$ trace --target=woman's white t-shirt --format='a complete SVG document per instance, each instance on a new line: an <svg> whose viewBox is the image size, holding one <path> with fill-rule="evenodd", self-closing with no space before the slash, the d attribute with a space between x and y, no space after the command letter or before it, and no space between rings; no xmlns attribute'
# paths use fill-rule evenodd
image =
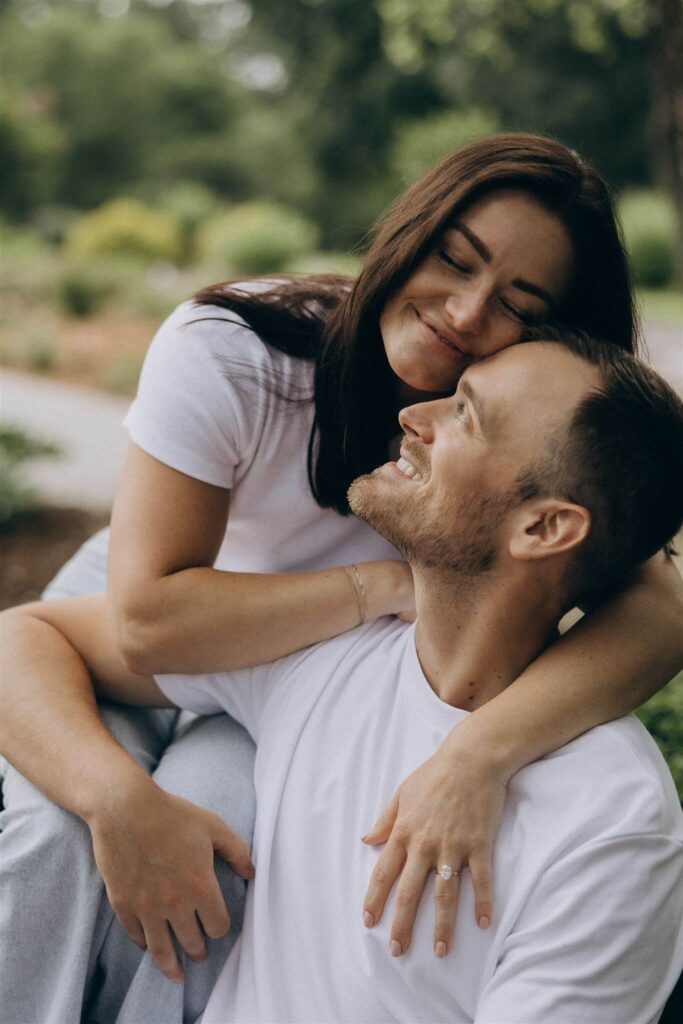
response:
<svg viewBox="0 0 683 1024"><path fill-rule="evenodd" d="M281 353L264 343L236 314L222 308L186 302L177 308L159 329L147 353L136 398L124 421L133 442L155 459L191 477L231 491L228 529L214 566L218 569L259 573L307 571L363 561L401 558L397 550L365 523L351 515L345 517L316 503L307 478L307 453L313 418L313 363Z"/></svg>

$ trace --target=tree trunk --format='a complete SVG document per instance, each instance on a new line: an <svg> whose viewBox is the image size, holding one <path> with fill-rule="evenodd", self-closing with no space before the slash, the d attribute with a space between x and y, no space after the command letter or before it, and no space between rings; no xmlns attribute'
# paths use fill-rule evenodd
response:
<svg viewBox="0 0 683 1024"><path fill-rule="evenodd" d="M676 269L678 285L683 285L683 0L652 0L656 18L651 55L653 78L653 125L656 148L655 152L662 181L673 201L677 224Z"/></svg>

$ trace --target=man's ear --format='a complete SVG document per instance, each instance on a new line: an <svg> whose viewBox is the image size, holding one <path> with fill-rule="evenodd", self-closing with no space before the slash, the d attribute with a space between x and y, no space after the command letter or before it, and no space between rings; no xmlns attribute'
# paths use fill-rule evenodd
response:
<svg viewBox="0 0 683 1024"><path fill-rule="evenodd" d="M509 550L512 557L519 560L529 560L547 557L572 551L585 541L591 530L591 516L587 509L582 506L558 499L538 499L523 503L514 516L509 544Z"/></svg>

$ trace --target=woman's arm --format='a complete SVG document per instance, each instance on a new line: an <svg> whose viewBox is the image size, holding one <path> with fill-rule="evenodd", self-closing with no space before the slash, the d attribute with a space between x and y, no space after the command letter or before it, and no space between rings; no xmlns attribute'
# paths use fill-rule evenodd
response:
<svg viewBox="0 0 683 1024"><path fill-rule="evenodd" d="M364 841L375 844L387 841L367 890L364 908L368 925L379 920L392 885L400 875L391 937L406 951L418 905L428 873L447 860L454 868L468 865L475 890L475 917L483 928L490 922L493 906L491 857L504 803L505 785L516 771L596 726L637 708L669 681L683 666L683 582L670 558L661 553L641 567L628 586L582 620L542 654L511 686L455 727L435 754L407 778ZM450 885L451 903L438 906L434 941L450 949L456 906L456 886ZM457 851L459 863L453 864L453 851Z"/></svg>
<svg viewBox="0 0 683 1024"><path fill-rule="evenodd" d="M184 977L171 940L168 922L182 947L195 959L204 959L207 947L197 917L209 937L225 935L231 923L214 871L214 852L223 857L242 878L254 877L247 843L215 814L160 789L110 735L98 715L90 672L99 696L138 706L170 706L153 679L130 673L117 652L104 597L98 596L32 604L0 614L0 648L2 659L0 678L0 752L54 802L82 818L91 830L95 858L113 908L132 941L149 950L159 967L173 981Z"/></svg>
<svg viewBox="0 0 683 1024"><path fill-rule="evenodd" d="M359 606L349 574L342 568L284 575L225 572L211 568L226 531L230 492L178 473L132 444L117 493L112 521L108 592L121 652L130 670L147 674L159 674L170 671L188 673L223 671L267 662L355 627L359 622ZM412 577L408 566L397 561L364 562L361 569L367 618L414 610Z"/></svg>

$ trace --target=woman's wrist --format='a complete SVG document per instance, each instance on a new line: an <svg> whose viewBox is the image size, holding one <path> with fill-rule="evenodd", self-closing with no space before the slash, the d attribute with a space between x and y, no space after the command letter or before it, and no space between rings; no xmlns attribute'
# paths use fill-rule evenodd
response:
<svg viewBox="0 0 683 1024"><path fill-rule="evenodd" d="M121 750L122 758L118 765L107 764L104 773L90 774L77 796L77 806L73 808L91 830L112 817L120 818L125 810L149 799L158 788L139 764L131 759L125 752Z"/></svg>
<svg viewBox="0 0 683 1024"><path fill-rule="evenodd" d="M354 567L362 582L364 593L365 620L368 621L379 617L414 610L414 590L411 570L406 563L389 560L372 562L356 563Z"/></svg>
<svg viewBox="0 0 683 1024"><path fill-rule="evenodd" d="M522 767L528 762L524 757L509 730L499 730L481 715L482 708L471 714L451 730L438 749L437 755L461 768L465 763L470 771L490 777L494 777L504 784Z"/></svg>

